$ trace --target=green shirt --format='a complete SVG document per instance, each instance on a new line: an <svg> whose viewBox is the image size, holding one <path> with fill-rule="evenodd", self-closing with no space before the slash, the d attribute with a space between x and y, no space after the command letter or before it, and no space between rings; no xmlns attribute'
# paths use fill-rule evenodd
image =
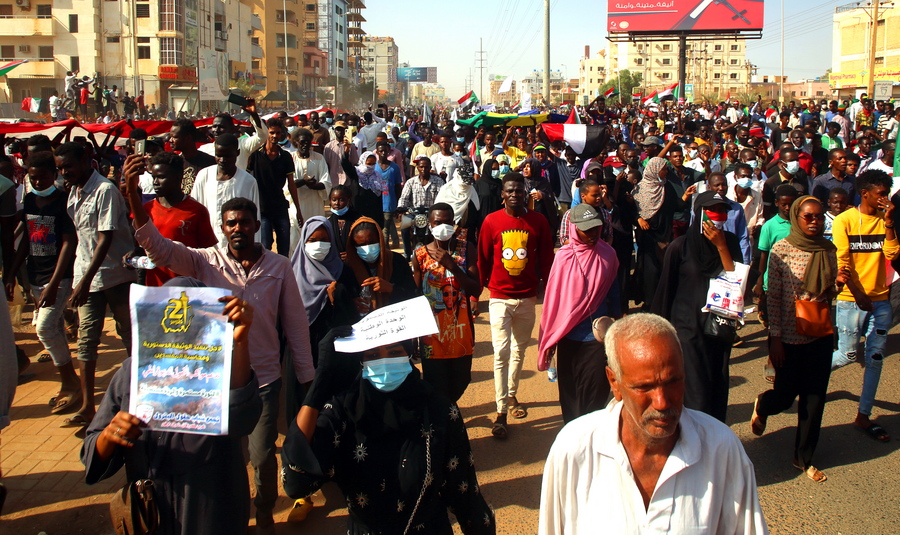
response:
<svg viewBox="0 0 900 535"><path fill-rule="evenodd" d="M791 227L790 221L784 219L779 215L777 215L765 223L761 229L758 247L759 250L769 253L775 244L789 235ZM768 291L768 264L763 280L763 290Z"/></svg>

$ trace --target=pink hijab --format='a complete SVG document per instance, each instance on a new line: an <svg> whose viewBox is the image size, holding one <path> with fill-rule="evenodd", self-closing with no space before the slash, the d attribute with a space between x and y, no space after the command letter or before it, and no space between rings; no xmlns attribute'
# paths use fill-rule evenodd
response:
<svg viewBox="0 0 900 535"><path fill-rule="evenodd" d="M577 325L583 321L601 305L616 277L619 263L614 249L603 240L599 240L594 246L590 246L579 238L575 225L570 222L569 226L570 238L569 243L558 250L554 259L546 289L540 324L538 370L545 371L548 367L556 344Z"/></svg>

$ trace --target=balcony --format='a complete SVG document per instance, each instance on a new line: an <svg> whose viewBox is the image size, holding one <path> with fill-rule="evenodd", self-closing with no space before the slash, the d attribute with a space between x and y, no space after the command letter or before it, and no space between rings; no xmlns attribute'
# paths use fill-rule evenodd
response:
<svg viewBox="0 0 900 535"><path fill-rule="evenodd" d="M51 58L29 58L28 62L13 69L6 77L14 79L21 78L55 78L63 76L66 68ZM4 64L10 61L17 61L24 58L2 58L0 61Z"/></svg>
<svg viewBox="0 0 900 535"><path fill-rule="evenodd" d="M359 22L357 23L367 22L367 21L360 13L356 12L348 12L347 15L347 21L352 22Z"/></svg>
<svg viewBox="0 0 900 535"><path fill-rule="evenodd" d="M262 23L260 15L256 14L252 14L250 22L252 30L262 31L263 29Z"/></svg>
<svg viewBox="0 0 900 535"><path fill-rule="evenodd" d="M365 3L361 0L349 0L348 5L349 9L365 9L366 7Z"/></svg>
<svg viewBox="0 0 900 535"><path fill-rule="evenodd" d="M56 18L36 18L33 16L3 16L0 20L0 35L14 37L51 36L55 35L55 30Z"/></svg>
<svg viewBox="0 0 900 535"><path fill-rule="evenodd" d="M251 58L256 59L263 59L263 50L261 46L257 44L251 43Z"/></svg>

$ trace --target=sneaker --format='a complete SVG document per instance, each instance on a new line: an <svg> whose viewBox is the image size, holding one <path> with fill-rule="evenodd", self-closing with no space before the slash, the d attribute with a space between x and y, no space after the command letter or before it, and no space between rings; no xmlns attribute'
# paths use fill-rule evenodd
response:
<svg viewBox="0 0 900 535"><path fill-rule="evenodd" d="M303 499L299 499L295 501L292 508L287 517L287 521L292 523L305 521L309 513L313 508L313 502L311 497Z"/></svg>

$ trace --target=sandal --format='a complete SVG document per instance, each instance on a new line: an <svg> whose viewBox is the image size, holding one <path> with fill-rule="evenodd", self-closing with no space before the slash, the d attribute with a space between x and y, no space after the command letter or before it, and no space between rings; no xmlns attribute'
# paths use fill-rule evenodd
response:
<svg viewBox="0 0 900 535"><path fill-rule="evenodd" d="M63 428L85 428L90 424L90 420L80 413L76 413L76 414L70 417L65 419L60 427Z"/></svg>
<svg viewBox="0 0 900 535"><path fill-rule="evenodd" d="M55 406L58 398L62 392L58 391L54 396L49 399L48 404L51 407Z"/></svg>
<svg viewBox="0 0 900 535"><path fill-rule="evenodd" d="M868 427L864 428L854 425L857 429L865 433L873 439L880 442L886 442L890 441L890 436L883 427L877 424L873 423Z"/></svg>
<svg viewBox="0 0 900 535"><path fill-rule="evenodd" d="M520 404L517 403L509 406L509 412L514 418L519 419L524 419L527 415L527 410Z"/></svg>
<svg viewBox="0 0 900 535"><path fill-rule="evenodd" d="M758 436L762 436L765 431L766 425L766 418L759 415L757 410L759 401L759 397L758 396L754 403L753 411L750 422L751 426L751 431L754 435Z"/></svg>
<svg viewBox="0 0 900 535"><path fill-rule="evenodd" d="M48 362L52 361L52 358L50 354L45 352L46 353L43 353L38 357L37 362L40 363Z"/></svg>
<svg viewBox="0 0 900 535"><path fill-rule="evenodd" d="M808 478L817 483L821 483L826 481L827 477L825 473L815 467L811 465L803 471Z"/></svg>
<svg viewBox="0 0 900 535"><path fill-rule="evenodd" d="M61 413L73 407L77 404L80 404L82 400L82 394L79 390L75 392L68 392L64 393L60 392L55 398L55 402L51 410L51 414L56 414Z"/></svg>
<svg viewBox="0 0 900 535"><path fill-rule="evenodd" d="M499 422L495 422L491 431L492 436L498 439L507 439L507 429L505 423Z"/></svg>
<svg viewBox="0 0 900 535"><path fill-rule="evenodd" d="M775 375L776 371L773 367L767 364L764 368L764 376L765 380L773 384L775 380Z"/></svg>

